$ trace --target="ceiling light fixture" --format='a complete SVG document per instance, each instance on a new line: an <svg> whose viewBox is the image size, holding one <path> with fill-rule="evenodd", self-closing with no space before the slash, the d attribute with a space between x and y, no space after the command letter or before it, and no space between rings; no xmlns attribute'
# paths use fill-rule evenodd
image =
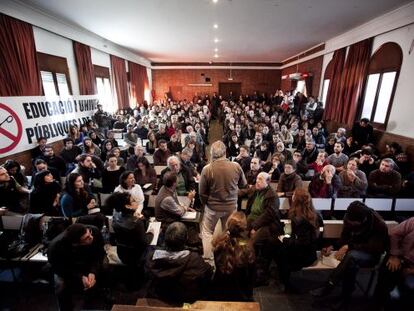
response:
<svg viewBox="0 0 414 311"><path fill-rule="evenodd" d="M212 3L217 3L219 1L217 0L211 0L214 2Z"/></svg>
<svg viewBox="0 0 414 311"><path fill-rule="evenodd" d="M218 58L219 57L217 53L213 55L215 56L213 57Z"/></svg>
<svg viewBox="0 0 414 311"><path fill-rule="evenodd" d="M217 43L219 42L218 38L214 38L214 42Z"/></svg>
<svg viewBox="0 0 414 311"><path fill-rule="evenodd" d="M218 29L218 24L214 24L213 27L214 29Z"/></svg>

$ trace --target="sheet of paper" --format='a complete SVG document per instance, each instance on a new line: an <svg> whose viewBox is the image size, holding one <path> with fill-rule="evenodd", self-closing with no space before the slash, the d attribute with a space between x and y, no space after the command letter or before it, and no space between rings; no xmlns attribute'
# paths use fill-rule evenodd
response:
<svg viewBox="0 0 414 311"><path fill-rule="evenodd" d="M188 220L192 220L196 219L197 213L196 211L192 212L188 211L181 217L181 219Z"/></svg>
<svg viewBox="0 0 414 311"><path fill-rule="evenodd" d="M41 251L36 254L36 255L33 256L28 260L33 261L39 261L44 262L48 261L47 256L43 255L43 253Z"/></svg>
<svg viewBox="0 0 414 311"><path fill-rule="evenodd" d="M154 234L153 240L151 241L150 245L157 245L158 238L160 233L161 226L161 222L150 222L149 226L148 227L147 232L152 231Z"/></svg>
<svg viewBox="0 0 414 311"><path fill-rule="evenodd" d="M334 256L335 256L335 252L333 252L328 256L322 256L322 263L327 266L335 268L339 265L340 261L337 260Z"/></svg>
<svg viewBox="0 0 414 311"><path fill-rule="evenodd" d="M177 197L180 204L187 207L190 206L191 202L191 200L186 196L179 196Z"/></svg>

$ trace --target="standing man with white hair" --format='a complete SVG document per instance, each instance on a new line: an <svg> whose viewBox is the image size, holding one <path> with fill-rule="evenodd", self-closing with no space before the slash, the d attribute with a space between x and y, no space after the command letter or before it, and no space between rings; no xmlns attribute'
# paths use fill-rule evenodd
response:
<svg viewBox="0 0 414 311"><path fill-rule="evenodd" d="M226 147L222 141L216 141L211 146L210 154L211 156L211 163L205 166L202 170L199 185L199 193L202 206L205 206L201 229L204 255L204 259L212 260L213 255L211 242L213 233L218 220L220 219L223 231L228 218L237 208L238 193L239 187L245 187L247 182L242 169L238 163L229 161L226 157Z"/></svg>

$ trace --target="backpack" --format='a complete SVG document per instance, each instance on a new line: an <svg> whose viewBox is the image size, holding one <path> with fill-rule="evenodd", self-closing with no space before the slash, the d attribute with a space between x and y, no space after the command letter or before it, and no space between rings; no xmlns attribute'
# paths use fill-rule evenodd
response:
<svg viewBox="0 0 414 311"><path fill-rule="evenodd" d="M23 216L23 217L18 234L16 238L12 238L8 240L7 251L3 245L3 249L4 253L3 256L7 258L13 258L22 257L27 254L30 249L37 244L41 242L42 238L42 232L40 224L40 221L44 215L42 214L27 214Z"/></svg>

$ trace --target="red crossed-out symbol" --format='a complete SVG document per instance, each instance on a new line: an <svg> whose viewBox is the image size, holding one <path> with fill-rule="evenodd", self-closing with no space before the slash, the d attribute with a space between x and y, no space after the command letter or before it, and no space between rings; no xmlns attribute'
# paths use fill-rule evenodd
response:
<svg viewBox="0 0 414 311"><path fill-rule="evenodd" d="M7 146L0 148L0 154L8 152L14 149L20 141L22 136L22 124L17 114L9 107L1 103L0 104L0 113L2 109L6 111L6 116L8 116L4 119L0 119L0 136L3 135L10 139L13 142ZM16 122L17 128L17 134L15 135L1 126L6 123L13 123L11 122Z"/></svg>

